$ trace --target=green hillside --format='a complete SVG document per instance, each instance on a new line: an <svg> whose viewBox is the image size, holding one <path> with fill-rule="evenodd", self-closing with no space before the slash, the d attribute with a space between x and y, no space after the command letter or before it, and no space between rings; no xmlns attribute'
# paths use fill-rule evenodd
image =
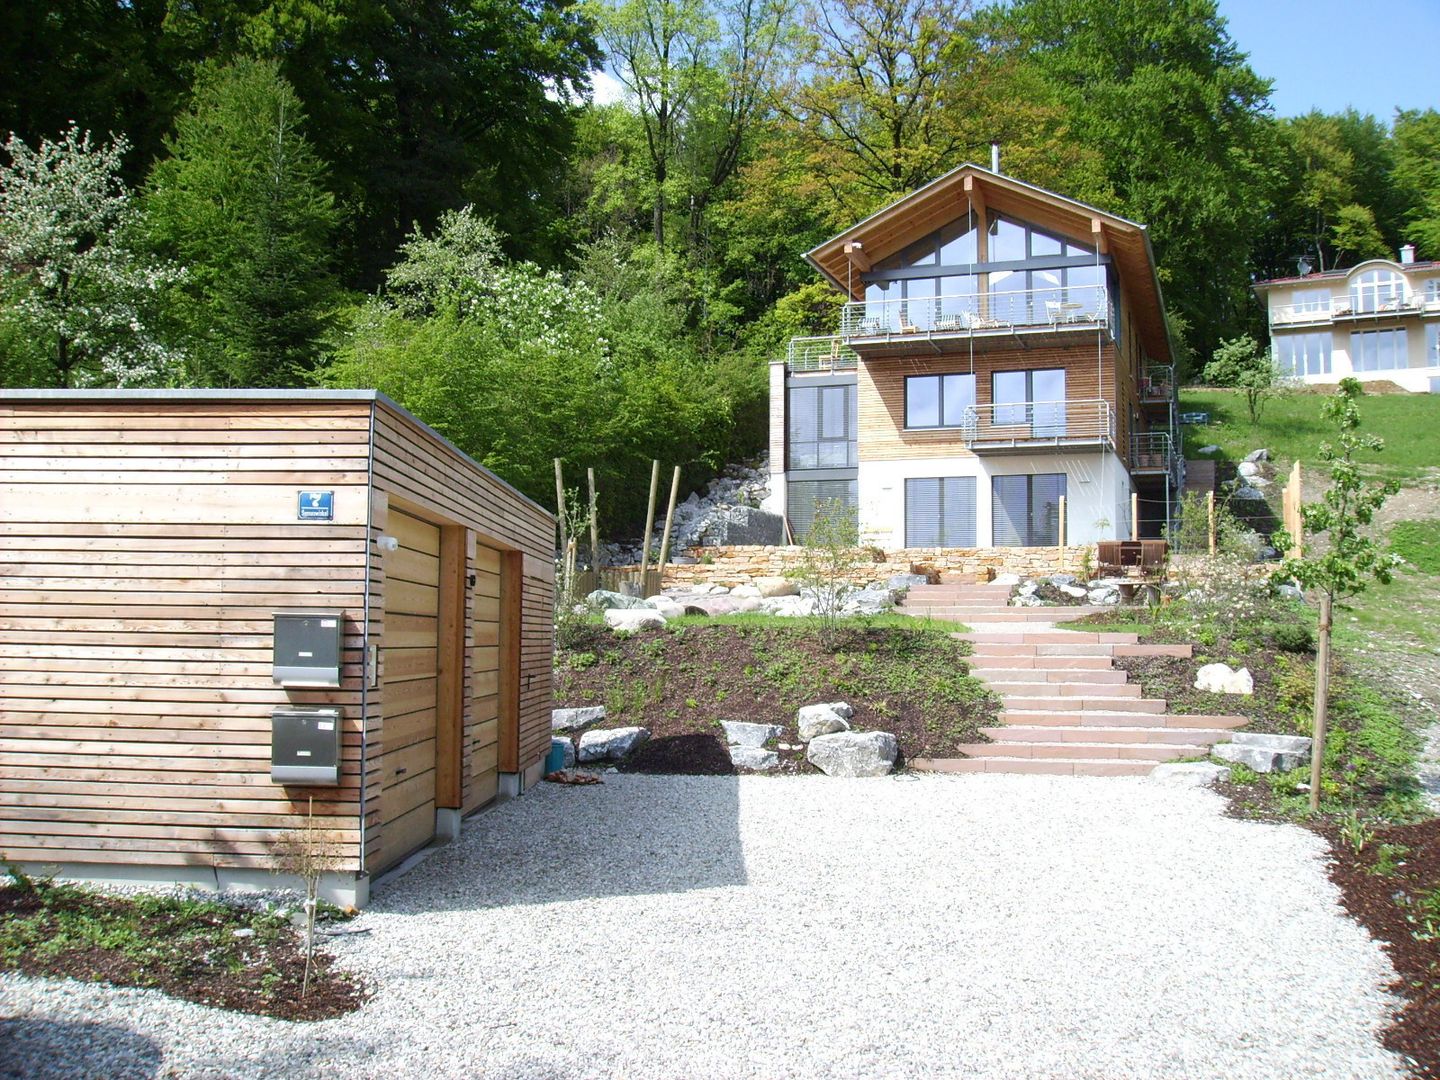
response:
<svg viewBox="0 0 1440 1080"><path fill-rule="evenodd" d="M1288 393L1266 402L1258 424L1251 425L1243 396L1233 391L1188 389L1181 392L1181 410L1209 412L1209 424L1185 427L1185 451L1187 458L1197 459L1199 447L1214 444L1222 449L1214 458L1239 460L1255 448L1267 447L1274 458L1287 464L1298 458L1308 466L1319 465L1318 446L1333 434L1319 413L1327 395L1319 393ZM1366 429L1386 440L1382 453L1361 455L1363 460L1374 464L1374 472L1404 481L1418 479L1440 469L1440 395L1367 395L1359 405Z"/></svg>

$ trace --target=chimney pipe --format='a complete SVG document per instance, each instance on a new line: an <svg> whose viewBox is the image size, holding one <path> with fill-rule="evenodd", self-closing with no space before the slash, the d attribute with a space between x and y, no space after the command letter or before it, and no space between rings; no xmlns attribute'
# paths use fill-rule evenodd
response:
<svg viewBox="0 0 1440 1080"><path fill-rule="evenodd" d="M1404 244L1399 251L1400 263L1408 265L1415 263L1415 246L1412 244Z"/></svg>
<svg viewBox="0 0 1440 1080"><path fill-rule="evenodd" d="M992 139L991 146L991 171L997 174L1000 174L1000 145L998 141Z"/></svg>

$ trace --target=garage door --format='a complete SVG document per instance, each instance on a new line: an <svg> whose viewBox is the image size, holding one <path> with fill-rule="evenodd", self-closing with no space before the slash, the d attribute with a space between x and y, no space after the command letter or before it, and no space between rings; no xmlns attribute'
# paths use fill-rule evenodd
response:
<svg viewBox="0 0 1440 1080"><path fill-rule="evenodd" d="M382 751L377 763L382 777L380 838L377 846L371 849L371 873L382 872L434 837L436 802L436 751L438 687L438 620L440 528L392 509L387 531L399 541L398 549L385 555L385 592L382 673L383 704Z"/></svg>
<svg viewBox="0 0 1440 1080"><path fill-rule="evenodd" d="M472 606L473 646L471 656L471 709L475 724L470 753L469 773L472 779L467 809L473 809L494 799L498 788L498 748L500 663L500 618L502 553L481 543L476 550L476 581Z"/></svg>

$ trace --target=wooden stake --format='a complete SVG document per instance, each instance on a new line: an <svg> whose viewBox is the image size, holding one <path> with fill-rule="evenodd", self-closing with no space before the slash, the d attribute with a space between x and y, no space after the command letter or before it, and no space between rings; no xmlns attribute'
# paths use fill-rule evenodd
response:
<svg viewBox="0 0 1440 1080"><path fill-rule="evenodd" d="M589 515L592 569L598 574L600 567L600 550L598 536L598 521L597 498L594 469L587 467L587 475L589 499Z"/></svg>
<svg viewBox="0 0 1440 1080"><path fill-rule="evenodd" d="M563 481L563 474L561 458L553 458L555 474L557 502L557 514L559 534L559 545L562 556L562 565L567 546L568 539L566 521L565 499Z"/></svg>
<svg viewBox="0 0 1440 1080"><path fill-rule="evenodd" d="M1214 556L1217 550L1216 516L1214 490L1207 492L1208 542L1208 549L1209 555Z"/></svg>
<svg viewBox="0 0 1440 1080"><path fill-rule="evenodd" d="M1062 495L1059 499L1058 506L1058 532L1057 536L1058 542L1060 566L1064 570L1064 562L1067 528L1067 497Z"/></svg>
<svg viewBox="0 0 1440 1080"><path fill-rule="evenodd" d="M673 471L672 486L669 498L658 566L663 584L663 572L668 561L672 531L673 516L676 508L681 471L678 464Z"/></svg>
<svg viewBox="0 0 1440 1080"><path fill-rule="evenodd" d="M1330 655L1332 602L1329 593L1322 593L1320 600L1319 627L1316 672L1316 682L1310 789L1310 810L1317 813L1320 805L1323 763L1328 715L1328 696L1330 677Z"/></svg>
<svg viewBox="0 0 1440 1080"><path fill-rule="evenodd" d="M1132 518L1131 541L1139 541L1140 522L1139 517L1139 497L1138 492L1132 492L1131 501Z"/></svg>
<svg viewBox="0 0 1440 1080"><path fill-rule="evenodd" d="M649 545L653 529L659 479L660 463L656 458L652 463L652 470L645 527L642 543L641 581L642 589L649 563Z"/></svg>

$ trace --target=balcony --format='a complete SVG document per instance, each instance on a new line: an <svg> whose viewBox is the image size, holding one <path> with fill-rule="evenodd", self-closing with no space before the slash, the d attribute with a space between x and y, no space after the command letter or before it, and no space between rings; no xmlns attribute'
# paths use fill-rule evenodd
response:
<svg viewBox="0 0 1440 1080"><path fill-rule="evenodd" d="M1018 333L1060 333L1068 331L1093 331L1108 326L1110 308L1106 288L1102 285L961 293L900 300L868 300L844 304L839 334L846 344L855 348L933 343L948 339L1008 338Z"/></svg>
<svg viewBox="0 0 1440 1080"><path fill-rule="evenodd" d="M1132 434L1130 450L1131 472L1137 475L1168 475L1178 480L1178 460L1174 448L1174 441L1169 432L1151 431Z"/></svg>
<svg viewBox="0 0 1440 1080"><path fill-rule="evenodd" d="M858 358L856 353L845 345L838 335L793 338L789 343L786 357L787 369L791 372L816 372L853 370L857 365Z"/></svg>
<svg viewBox="0 0 1440 1080"><path fill-rule="evenodd" d="M1139 387L1141 402L1148 405L1158 404L1168 406L1175 400L1175 384L1174 367L1170 365L1149 365L1140 379Z"/></svg>
<svg viewBox="0 0 1440 1080"><path fill-rule="evenodd" d="M1322 325L1337 320L1357 320L1391 318L1408 315L1440 313L1440 296L1428 299L1422 294L1413 294L1407 297L1389 297L1369 295L1336 297L1323 300L1313 300L1295 304L1274 306L1270 310L1270 327L1296 327L1310 325Z"/></svg>
<svg viewBox="0 0 1440 1080"><path fill-rule="evenodd" d="M1113 448L1115 444L1114 416L1110 404L1102 399L1081 399L1077 400L1024 402L968 406L959 433L969 449L976 454L1063 448Z"/></svg>

